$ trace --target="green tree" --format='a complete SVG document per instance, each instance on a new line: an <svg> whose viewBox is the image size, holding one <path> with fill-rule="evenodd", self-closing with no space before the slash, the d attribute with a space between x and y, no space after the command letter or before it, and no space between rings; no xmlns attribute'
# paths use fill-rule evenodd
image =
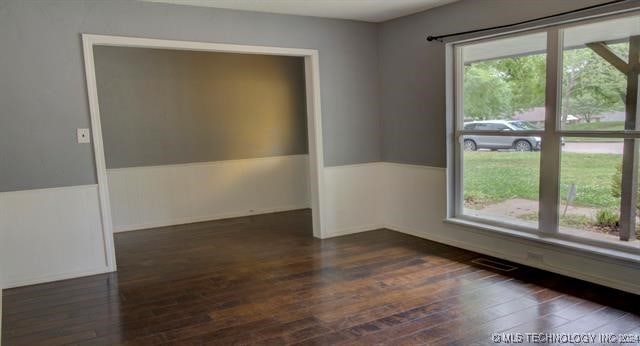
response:
<svg viewBox="0 0 640 346"><path fill-rule="evenodd" d="M508 84L503 75L496 69L480 65L469 65L465 67L464 84L464 113L466 117L478 120L494 119L505 117L509 112L511 108L511 93Z"/></svg>
<svg viewBox="0 0 640 346"><path fill-rule="evenodd" d="M511 118L515 113L538 106L544 105L545 71L546 62L544 54L526 56L505 58L474 63L465 67L465 81L464 85L465 101L465 117L475 119Z"/></svg>
<svg viewBox="0 0 640 346"><path fill-rule="evenodd" d="M563 57L563 98L562 111L563 121L570 114L582 116L587 122L591 122L594 115L623 109L626 90L626 77L614 67L588 48L565 50ZM628 44L617 44L609 47L625 60L628 55Z"/></svg>
<svg viewBox="0 0 640 346"><path fill-rule="evenodd" d="M575 113L583 117L583 118L587 123L591 123L594 117L600 114L613 110L617 103L608 99L604 96L598 93L584 92L579 92L573 99L573 109Z"/></svg>
<svg viewBox="0 0 640 346"><path fill-rule="evenodd" d="M515 114L524 110L544 105L545 98L546 70L546 56L541 54L495 60L493 64L497 70L503 73L511 91L512 95L511 102L511 115Z"/></svg>
<svg viewBox="0 0 640 346"><path fill-rule="evenodd" d="M478 120L485 119L511 118L516 114L525 110L544 105L546 77L546 54L536 54L524 56L511 57L472 63L465 66L464 87L464 117ZM563 58L562 116L564 121L569 114L583 116L587 122L591 122L594 116L602 113L624 109L624 101L626 90L626 77L611 65L588 48L566 49ZM628 43L612 44L611 49L622 58L626 60L628 55Z"/></svg>

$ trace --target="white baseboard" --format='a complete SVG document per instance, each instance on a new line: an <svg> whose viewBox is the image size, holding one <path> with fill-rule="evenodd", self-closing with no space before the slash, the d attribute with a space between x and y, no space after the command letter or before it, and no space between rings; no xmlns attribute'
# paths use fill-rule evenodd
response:
<svg viewBox="0 0 640 346"><path fill-rule="evenodd" d="M349 228L345 228L331 231L325 235L327 236L322 238L325 239L342 236L358 233L369 231L373 230L386 228L385 225L379 224L371 224L373 225L359 226Z"/></svg>
<svg viewBox="0 0 640 346"><path fill-rule="evenodd" d="M285 156L159 166L111 169L107 171L112 214L113 226L115 232L158 227L280 211L309 208L310 204L309 193L308 155L292 155Z"/></svg>
<svg viewBox="0 0 640 346"><path fill-rule="evenodd" d="M249 216L253 215L273 213L290 211L304 209L308 209L309 205L303 204L305 205L294 205L269 208L247 211L243 211L224 213L213 215L198 217L192 217L178 218L167 221L167 220L154 223L127 225L120 225L113 231L117 233L154 228L201 222L211 221L232 218Z"/></svg>
<svg viewBox="0 0 640 346"><path fill-rule="evenodd" d="M88 268L90 269L74 272L66 272L56 273L49 275L45 275L32 278L20 281L11 282L3 289L7 289L25 286L33 285L64 280L107 273L110 272L106 266L102 266L95 268Z"/></svg>
<svg viewBox="0 0 640 346"><path fill-rule="evenodd" d="M106 261L99 208L97 185L86 185L0 193L0 288L7 288L58 280L79 276L107 272Z"/></svg>

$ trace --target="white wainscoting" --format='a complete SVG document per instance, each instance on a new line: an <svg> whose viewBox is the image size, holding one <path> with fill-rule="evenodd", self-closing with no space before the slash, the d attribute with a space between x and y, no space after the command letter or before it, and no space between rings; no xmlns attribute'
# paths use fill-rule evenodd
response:
<svg viewBox="0 0 640 346"><path fill-rule="evenodd" d="M308 161L308 155L284 156L211 162L113 169L107 170L114 232L134 230L256 214L306 208L310 207Z"/></svg>
<svg viewBox="0 0 640 346"><path fill-rule="evenodd" d="M446 201L446 173L444 169L393 163L370 163L364 164L323 168L326 204L322 216L327 237L336 236L385 227L389 229L486 254L635 293L640 294L640 266L634 263L489 231L443 223ZM114 205L114 219L121 218L120 228L149 227L166 223L182 223L196 220L308 207L308 180L306 156L236 161L210 164L165 166L110 171L111 195L128 204ZM0 193L0 286L5 288L99 273L107 271L96 185ZM137 183L124 184L122 175L135 177ZM527 252L542 255L533 260Z"/></svg>
<svg viewBox="0 0 640 346"><path fill-rule="evenodd" d="M325 208L323 212L323 220L326 232L324 238L371 230L383 227L383 212L379 193L383 180L381 174L381 163L369 163L353 165L330 167L324 168Z"/></svg>
<svg viewBox="0 0 640 346"><path fill-rule="evenodd" d="M107 271L97 189L97 185L87 185L0 193L0 287L7 288L105 272Z"/></svg>
<svg viewBox="0 0 640 346"><path fill-rule="evenodd" d="M443 222L446 215L446 169L391 163L382 164L384 188L380 190L386 228L481 253L509 260L565 275L640 294L640 268L639 264L567 248L479 229L448 224ZM533 253L543 256L541 261L526 254ZM380 170L380 165L371 167L372 170Z"/></svg>

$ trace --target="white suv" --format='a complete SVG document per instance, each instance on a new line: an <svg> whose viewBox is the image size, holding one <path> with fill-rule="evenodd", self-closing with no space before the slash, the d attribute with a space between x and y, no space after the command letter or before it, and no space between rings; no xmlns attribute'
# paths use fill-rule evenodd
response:
<svg viewBox="0 0 640 346"><path fill-rule="evenodd" d="M517 131L524 131L541 130L528 122L517 120L488 120L484 121L476 121L465 123L464 130L491 131L498 131L513 132L513 136L467 135L464 136L463 145L465 151L474 151L480 149L489 149L493 150L502 149L513 149L516 151L529 151L540 150L541 144L541 138L536 136L518 136Z"/></svg>

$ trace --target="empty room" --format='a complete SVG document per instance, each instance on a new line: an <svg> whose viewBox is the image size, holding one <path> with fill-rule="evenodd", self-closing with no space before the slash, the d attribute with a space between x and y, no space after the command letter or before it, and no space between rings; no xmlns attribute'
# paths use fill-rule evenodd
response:
<svg viewBox="0 0 640 346"><path fill-rule="evenodd" d="M0 0L0 344L5 345L255 345L347 345L640 344L640 113L640 0Z"/></svg>

